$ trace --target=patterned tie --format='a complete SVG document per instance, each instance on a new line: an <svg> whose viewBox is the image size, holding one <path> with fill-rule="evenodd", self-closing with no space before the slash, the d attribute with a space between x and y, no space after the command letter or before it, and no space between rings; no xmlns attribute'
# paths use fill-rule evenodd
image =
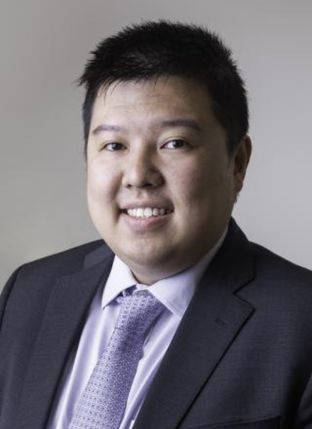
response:
<svg viewBox="0 0 312 429"><path fill-rule="evenodd" d="M143 344L149 328L165 307L152 295L147 290L131 294L127 290L125 295L118 297L117 301L121 304L119 316L108 345L97 363L92 373L85 389L77 403L69 429L118 429L124 413L128 396L143 350Z"/></svg>

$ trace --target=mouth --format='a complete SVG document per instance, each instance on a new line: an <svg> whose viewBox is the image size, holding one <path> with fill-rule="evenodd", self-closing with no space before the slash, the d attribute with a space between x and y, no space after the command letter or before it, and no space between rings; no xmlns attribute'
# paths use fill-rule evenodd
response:
<svg viewBox="0 0 312 429"><path fill-rule="evenodd" d="M173 212L173 210L171 209L155 207L138 207L134 208L126 208L122 210L122 212L130 217L137 219L159 218L167 215Z"/></svg>

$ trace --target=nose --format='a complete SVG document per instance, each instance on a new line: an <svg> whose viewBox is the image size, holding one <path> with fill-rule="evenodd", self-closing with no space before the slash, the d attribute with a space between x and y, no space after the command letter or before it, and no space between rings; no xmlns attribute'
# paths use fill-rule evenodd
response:
<svg viewBox="0 0 312 429"><path fill-rule="evenodd" d="M133 152L128 156L125 164L123 176L122 181L123 186L129 189L132 188L154 188L160 186L163 182L163 177L161 172L159 166L157 168L157 163L153 154L149 151L144 148Z"/></svg>

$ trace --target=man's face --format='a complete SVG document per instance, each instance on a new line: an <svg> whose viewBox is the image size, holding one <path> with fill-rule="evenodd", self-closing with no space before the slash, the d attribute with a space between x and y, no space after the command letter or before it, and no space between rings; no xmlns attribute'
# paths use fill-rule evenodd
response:
<svg viewBox="0 0 312 429"><path fill-rule="evenodd" d="M113 85L99 93L95 101L88 142L87 159L87 187L89 210L93 221L101 236L111 248L131 269L139 282L149 284L180 271L195 263L211 249L225 229L231 214L236 195L241 188L249 156L249 140L246 138L232 157L228 154L225 132L214 116L209 95L202 85L182 78L172 77L142 82L126 82Z"/></svg>

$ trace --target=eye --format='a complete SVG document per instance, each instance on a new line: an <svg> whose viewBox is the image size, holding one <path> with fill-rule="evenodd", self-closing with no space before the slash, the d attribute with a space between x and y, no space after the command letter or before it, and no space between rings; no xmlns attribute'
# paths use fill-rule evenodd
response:
<svg viewBox="0 0 312 429"><path fill-rule="evenodd" d="M177 149L186 148L188 145L189 144L185 141L181 139L174 139L167 141L163 146L164 148L173 150Z"/></svg>
<svg viewBox="0 0 312 429"><path fill-rule="evenodd" d="M116 142L112 142L104 145L103 148L104 149L108 151L117 151L124 150L125 148L123 144L121 143Z"/></svg>

